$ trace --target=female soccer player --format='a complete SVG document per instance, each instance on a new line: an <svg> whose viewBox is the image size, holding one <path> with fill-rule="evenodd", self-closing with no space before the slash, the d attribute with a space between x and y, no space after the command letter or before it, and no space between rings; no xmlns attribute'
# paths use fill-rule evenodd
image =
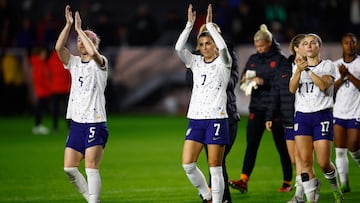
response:
<svg viewBox="0 0 360 203"><path fill-rule="evenodd" d="M304 202L303 195L304 197L304 190L302 185L300 173L301 173L301 164L300 160L298 156L298 152L295 146L294 136L293 129L294 107L294 102L295 98L294 94L289 92L289 83L292 73L291 67L295 66L294 60L299 57L305 57L304 49L303 51L300 45L301 41L305 38L305 34L298 34L292 38L289 48L291 54L288 59L288 61L291 66L280 66L275 72L274 81L271 88L271 103L265 117L266 123L265 123L267 130L272 131L272 119L279 118L281 123L284 127L285 133L286 144L291 161L294 165L296 170L296 191L294 196L288 203Z"/></svg>
<svg viewBox="0 0 360 203"><path fill-rule="evenodd" d="M99 39L95 33L89 30L83 31L81 27L81 19L77 10L75 14L75 30L78 35L77 46L80 56L75 56L71 54L65 46L72 25L74 21L69 5L66 5L65 12L66 24L59 36L55 48L59 56L65 67L70 71L72 80L66 119L71 119L71 123L69 135L67 139L64 155L64 169L70 181L89 203L100 203L101 180L99 172L100 163L108 136L108 132L106 124L106 116L104 91L106 86L107 79L108 63L107 59L98 52ZM87 182L83 175L79 172L78 167L83 158L85 161L85 169L87 178Z"/></svg>
<svg viewBox="0 0 360 203"><path fill-rule="evenodd" d="M200 34L197 40L198 46L200 51L200 55L192 54L185 46L195 21L196 17L196 13L190 3L188 10L188 20L185 28L175 45L175 49L181 60L185 63L186 67L191 69L193 73L193 83L191 99L187 115L189 123L183 148L182 163L184 169L190 181L198 190L205 202L209 202L218 203L222 202L224 187L224 181L222 169L222 163L224 151L224 146L229 143L227 114L226 107L227 98L226 91L227 85L229 81L232 61L225 42L212 23L212 9L211 5L208 6L206 20L206 27L207 31ZM211 192L209 189L205 177L196 165L198 157L205 144L208 150L208 163L211 176Z"/></svg>
<svg viewBox="0 0 360 203"><path fill-rule="evenodd" d="M335 66L338 67L337 75L335 83L336 98L335 101L333 115L334 113L334 140L336 156L336 160L335 160L339 175L342 192L350 192L350 189L348 177L348 158L347 151L349 150L352 157L356 163L360 166L360 151L359 147L360 139L360 66L360 57L356 54L357 42L356 36L351 33L347 33L342 36L341 45L343 52L343 57L334 62Z"/></svg>
<svg viewBox="0 0 360 203"><path fill-rule="evenodd" d="M317 202L319 198L319 191L320 187L319 182L313 171L313 151L315 150L318 163L323 172L326 179L329 180L336 202L343 202L343 197L337 181L337 172L335 167L330 160L331 154L333 135L333 118L331 109L333 106L333 88L335 73L335 67L330 60L324 60L320 58L320 54L322 43L321 38L315 34L307 34L300 46L304 46L306 56L306 60L300 57L295 60L296 65L293 70L293 74L289 84L289 91L295 94L295 107L294 128L296 149L300 149L299 153L301 161L301 177L306 197L308 202Z"/></svg>

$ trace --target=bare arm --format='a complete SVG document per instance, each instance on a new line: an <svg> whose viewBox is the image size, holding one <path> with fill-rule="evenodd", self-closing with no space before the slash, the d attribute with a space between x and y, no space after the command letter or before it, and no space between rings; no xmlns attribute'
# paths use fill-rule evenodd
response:
<svg viewBox="0 0 360 203"><path fill-rule="evenodd" d="M308 66L307 61L301 58L299 58L295 60L297 67L289 83L289 91L294 94L295 94L299 86L299 82L302 71L304 71L307 67Z"/></svg>
<svg viewBox="0 0 360 203"><path fill-rule="evenodd" d="M335 90L336 91L344 83L346 79L353 83L356 88L360 90L360 80L352 75L348 70L342 63L338 68L339 68L340 75L341 77L337 80L336 80L334 84Z"/></svg>
<svg viewBox="0 0 360 203"><path fill-rule="evenodd" d="M81 28L81 20L80 15L78 11L76 11L75 14L75 29L88 54L94 59L96 63L100 65L102 67L105 65L102 57L94 44Z"/></svg>
<svg viewBox="0 0 360 203"><path fill-rule="evenodd" d="M68 64L69 59L70 57L70 53L66 47L65 46L73 21L72 12L70 11L70 7L68 4L65 8L65 12L66 24L59 36L56 42L55 49L56 50L59 57L63 64Z"/></svg>

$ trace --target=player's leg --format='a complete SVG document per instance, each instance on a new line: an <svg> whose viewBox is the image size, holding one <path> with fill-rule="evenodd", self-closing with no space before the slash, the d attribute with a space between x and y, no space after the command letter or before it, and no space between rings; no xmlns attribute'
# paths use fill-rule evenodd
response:
<svg viewBox="0 0 360 203"><path fill-rule="evenodd" d="M83 158L83 154L71 148L67 147L65 148L64 157L64 170L69 180L72 184L77 190L77 191L81 193L86 200L88 200L88 186L87 182L85 178L80 172L78 169L80 162Z"/></svg>
<svg viewBox="0 0 360 203"><path fill-rule="evenodd" d="M222 163L225 147L224 145L210 144L207 145L208 151L208 163L210 171L211 177L212 200L213 203L221 203L223 198L224 188L225 186L223 174Z"/></svg>
<svg viewBox="0 0 360 203"><path fill-rule="evenodd" d="M345 187L348 186L348 164L349 164L347 152L348 151L347 144L347 131L343 126L338 124L334 124L334 136L335 156L336 154L335 162L339 176L341 187ZM348 188L344 188L343 192L348 192Z"/></svg>
<svg viewBox="0 0 360 203"><path fill-rule="evenodd" d="M314 141L314 147L316 154L317 161L323 173L325 178L329 181L331 188L333 191L334 197L336 202L339 203L343 202L342 192L341 191L338 179L338 176L336 168L330 160L332 146L332 142L324 139L325 140L318 140Z"/></svg>
<svg viewBox="0 0 360 203"><path fill-rule="evenodd" d="M282 166L283 178L283 183L281 187L279 188L279 192L288 192L292 190L291 184L292 178L292 168L291 159L290 159L288 150L286 145L285 136L285 130L281 123L279 121L275 121L274 123L273 121L272 132L274 141L278 152L280 156L281 166Z"/></svg>
<svg viewBox="0 0 360 203"><path fill-rule="evenodd" d="M88 186L89 198L88 202L91 203L96 203L100 202L100 196L102 185L101 179L99 171L99 165L102 158L104 149L102 145L98 145L87 148L85 152L85 170L87 177Z"/></svg>
<svg viewBox="0 0 360 203"><path fill-rule="evenodd" d="M348 148L350 152L350 154L353 159L357 164L360 168L360 123L357 121L356 120L354 124L353 122L352 128L348 129L347 132L348 137L347 142Z"/></svg>

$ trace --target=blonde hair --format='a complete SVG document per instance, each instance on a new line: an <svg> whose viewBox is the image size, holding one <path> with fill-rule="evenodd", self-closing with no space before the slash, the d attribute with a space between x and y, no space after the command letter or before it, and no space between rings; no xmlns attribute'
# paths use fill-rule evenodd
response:
<svg viewBox="0 0 360 203"><path fill-rule="evenodd" d="M321 40L320 36L317 36L319 35L312 33L310 33L305 36L311 36L315 38L316 38L317 41L319 45L319 47L322 47L322 38Z"/></svg>
<svg viewBox="0 0 360 203"><path fill-rule="evenodd" d="M100 41L101 41L99 37L94 31L90 30L85 30L84 32L94 44L97 49L99 48Z"/></svg>
<svg viewBox="0 0 360 203"><path fill-rule="evenodd" d="M257 31L254 36L254 40L255 42L260 40L264 40L268 42L272 42L272 33L270 32L265 24L263 24L260 26L260 30Z"/></svg>
<svg viewBox="0 0 360 203"><path fill-rule="evenodd" d="M305 38L306 35L304 34L298 34L296 35L292 38L289 46L289 50L292 55L296 55L296 53L294 49L294 47L299 47L301 40Z"/></svg>

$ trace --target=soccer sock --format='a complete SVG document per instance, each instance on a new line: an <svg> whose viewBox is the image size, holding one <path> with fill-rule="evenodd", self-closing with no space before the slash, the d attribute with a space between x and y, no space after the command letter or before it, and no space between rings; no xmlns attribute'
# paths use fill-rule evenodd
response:
<svg viewBox="0 0 360 203"><path fill-rule="evenodd" d="M212 195L208 186L206 182L206 179L204 175L196 165L195 163L192 163L188 164L183 164L183 167L185 171L188 178L192 184L196 187L203 198L207 200L211 200L212 196Z"/></svg>
<svg viewBox="0 0 360 203"><path fill-rule="evenodd" d="M318 178L314 178L310 180L309 179L309 175L306 173L302 173L301 176L303 184L304 190L307 200L307 201L312 202L317 202L319 198L319 183L317 179Z"/></svg>
<svg viewBox="0 0 360 203"><path fill-rule="evenodd" d="M360 168L360 149L354 152L350 152L351 155L353 159L358 165Z"/></svg>
<svg viewBox="0 0 360 203"><path fill-rule="evenodd" d="M347 148L335 148L336 156L335 162L336 164L337 170L339 174L340 183L344 185L346 185L347 181L348 167L349 162L347 154Z"/></svg>
<svg viewBox="0 0 360 203"><path fill-rule="evenodd" d="M327 173L324 173L324 177L329 181L330 185L333 190L338 190L339 188L337 173L335 166L334 168L335 169Z"/></svg>
<svg viewBox="0 0 360 203"><path fill-rule="evenodd" d="M89 200L88 185L86 181L84 176L80 173L77 167L65 167L64 170L73 186L82 194L87 201Z"/></svg>
<svg viewBox="0 0 360 203"><path fill-rule="evenodd" d="M223 198L224 189L225 185L223 175L223 171L222 166L218 166L214 167L210 167L211 180L212 196L212 203L221 203Z"/></svg>
<svg viewBox="0 0 360 203"><path fill-rule="evenodd" d="M99 170L97 169L87 168L85 169L87 176L88 184L89 198L88 203L96 203L100 202L101 183L101 179L100 177Z"/></svg>
<svg viewBox="0 0 360 203"><path fill-rule="evenodd" d="M296 181L295 186L296 187L295 196L299 198L303 199L304 193L304 189L303 184L301 179L301 175L297 175L296 177Z"/></svg>

